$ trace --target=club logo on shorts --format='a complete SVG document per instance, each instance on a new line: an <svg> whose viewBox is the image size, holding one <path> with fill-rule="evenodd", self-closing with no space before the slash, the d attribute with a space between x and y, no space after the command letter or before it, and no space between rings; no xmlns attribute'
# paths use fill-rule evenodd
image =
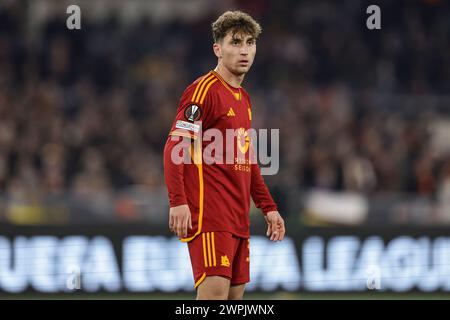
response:
<svg viewBox="0 0 450 320"><path fill-rule="evenodd" d="M200 119L201 115L201 111L200 107L194 104L192 104L187 107L186 108L184 113L185 117L187 120L192 122L197 120Z"/></svg>
<svg viewBox="0 0 450 320"><path fill-rule="evenodd" d="M224 256L221 256L221 266L230 267L230 263L228 258L225 254Z"/></svg>

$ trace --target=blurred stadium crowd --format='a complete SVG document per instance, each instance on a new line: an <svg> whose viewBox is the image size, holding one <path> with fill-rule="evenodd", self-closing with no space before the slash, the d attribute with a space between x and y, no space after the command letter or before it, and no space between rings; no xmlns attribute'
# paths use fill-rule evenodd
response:
<svg viewBox="0 0 450 320"><path fill-rule="evenodd" d="M101 21L82 19L82 30L69 31L65 26L66 12L45 21L36 31L27 27L28 1L8 1L0 5L0 219L15 223L63 222L71 220L71 209L90 221L92 214L106 219L137 220L146 215L165 223L167 201L162 168L162 150L183 89L196 78L214 68L210 23L226 7L246 10L259 20L263 28L255 63L244 84L253 101L255 128L280 128L280 170L276 176L267 176L266 180L285 215L297 215L301 206L293 195L312 189L357 192L371 198L390 193L421 197L450 206L450 123L448 119L450 111L450 4L444 1L381 1L382 30L367 31L365 9L370 2L348 0L344 1L229 1L215 9L210 6L197 19L185 20L174 17L156 23L146 15L131 24L123 25L118 12Z"/></svg>

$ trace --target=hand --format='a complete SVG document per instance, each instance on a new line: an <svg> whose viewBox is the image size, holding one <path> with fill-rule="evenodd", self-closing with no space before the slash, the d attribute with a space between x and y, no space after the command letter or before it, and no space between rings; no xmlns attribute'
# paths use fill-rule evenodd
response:
<svg viewBox="0 0 450 320"><path fill-rule="evenodd" d="M190 209L186 203L185 205L181 205L176 207L171 207L169 213L169 229L173 232L180 238L186 237L188 229L192 229L192 225Z"/></svg>
<svg viewBox="0 0 450 320"><path fill-rule="evenodd" d="M265 219L268 225L267 233L266 234L270 239L272 241L279 241L283 240L285 234L285 230L284 221L278 211L271 211L266 214Z"/></svg>

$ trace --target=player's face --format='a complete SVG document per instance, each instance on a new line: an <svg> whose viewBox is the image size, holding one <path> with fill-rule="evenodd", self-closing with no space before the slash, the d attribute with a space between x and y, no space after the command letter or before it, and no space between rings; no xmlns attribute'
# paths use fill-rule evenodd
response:
<svg viewBox="0 0 450 320"><path fill-rule="evenodd" d="M246 34L238 33L234 35L230 31L222 41L221 40L220 49L221 63L232 73L236 75L240 75L244 74L248 72L254 60L256 52L256 39L250 35Z"/></svg>

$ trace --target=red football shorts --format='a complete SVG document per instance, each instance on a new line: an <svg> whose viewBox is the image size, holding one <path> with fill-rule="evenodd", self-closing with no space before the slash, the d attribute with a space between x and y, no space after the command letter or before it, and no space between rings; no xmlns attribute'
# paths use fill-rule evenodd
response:
<svg viewBox="0 0 450 320"><path fill-rule="evenodd" d="M195 289L199 286L206 276L222 276L230 279L231 285L237 285L246 283L250 281L249 271L249 239L237 237L228 232L206 232L200 234L188 243L188 247L195 281Z"/></svg>

